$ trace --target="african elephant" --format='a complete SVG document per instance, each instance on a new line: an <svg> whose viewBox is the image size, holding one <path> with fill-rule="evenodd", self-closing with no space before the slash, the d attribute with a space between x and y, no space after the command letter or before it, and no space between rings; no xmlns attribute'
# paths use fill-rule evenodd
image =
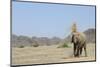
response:
<svg viewBox="0 0 100 67"><path fill-rule="evenodd" d="M72 42L74 46L73 49L74 53L74 57L78 57L82 54L82 50L84 47L85 55L86 56L87 56L86 45L86 38L84 34L82 33L80 33L76 32L72 34L72 37L71 42Z"/></svg>

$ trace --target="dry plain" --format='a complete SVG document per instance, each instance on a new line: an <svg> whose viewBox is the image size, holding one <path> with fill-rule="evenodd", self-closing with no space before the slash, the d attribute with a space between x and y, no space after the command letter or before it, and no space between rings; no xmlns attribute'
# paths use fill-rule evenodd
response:
<svg viewBox="0 0 100 67"><path fill-rule="evenodd" d="M39 64L54 63L60 63L67 62L65 63L69 62L73 62L86 61L92 61L96 60L95 57L95 44L89 43L91 44L87 44L87 49L88 57L85 57L84 54L84 49L81 57L75 57L77 58L73 57L73 48L72 43L69 48L57 48L58 46L57 45L47 46L32 47L23 47L25 48L12 47L12 65L20 65L35 64Z"/></svg>

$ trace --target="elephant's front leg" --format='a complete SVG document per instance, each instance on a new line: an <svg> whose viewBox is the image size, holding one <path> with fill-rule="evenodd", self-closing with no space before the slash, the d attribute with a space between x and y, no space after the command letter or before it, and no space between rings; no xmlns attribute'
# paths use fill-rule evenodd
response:
<svg viewBox="0 0 100 67"><path fill-rule="evenodd" d="M74 47L73 51L74 53L74 57L78 56L77 55L76 43L75 45L74 43Z"/></svg>
<svg viewBox="0 0 100 67"><path fill-rule="evenodd" d="M76 57L79 57L80 55L80 48L78 44L76 47Z"/></svg>

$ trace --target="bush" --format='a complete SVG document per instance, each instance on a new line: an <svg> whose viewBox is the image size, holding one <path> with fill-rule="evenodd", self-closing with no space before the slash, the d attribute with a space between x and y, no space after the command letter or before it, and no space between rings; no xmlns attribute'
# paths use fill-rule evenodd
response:
<svg viewBox="0 0 100 67"><path fill-rule="evenodd" d="M66 48L64 47L69 47L67 43L65 43L61 46L63 47Z"/></svg>
<svg viewBox="0 0 100 67"><path fill-rule="evenodd" d="M59 48L68 48L69 47L67 43L64 43L63 45L56 47Z"/></svg>
<svg viewBox="0 0 100 67"><path fill-rule="evenodd" d="M20 48L24 48L24 46L22 45L20 46L18 47Z"/></svg>
<svg viewBox="0 0 100 67"><path fill-rule="evenodd" d="M40 45L38 44L35 44L31 46L35 47L38 47Z"/></svg>

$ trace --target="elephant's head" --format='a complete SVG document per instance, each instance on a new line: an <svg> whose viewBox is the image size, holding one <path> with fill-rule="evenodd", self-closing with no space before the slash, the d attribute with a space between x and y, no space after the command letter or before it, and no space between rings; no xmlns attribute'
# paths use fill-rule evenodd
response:
<svg viewBox="0 0 100 67"><path fill-rule="evenodd" d="M79 38L77 33L73 33L72 36L71 42L74 43L78 43L79 39Z"/></svg>

